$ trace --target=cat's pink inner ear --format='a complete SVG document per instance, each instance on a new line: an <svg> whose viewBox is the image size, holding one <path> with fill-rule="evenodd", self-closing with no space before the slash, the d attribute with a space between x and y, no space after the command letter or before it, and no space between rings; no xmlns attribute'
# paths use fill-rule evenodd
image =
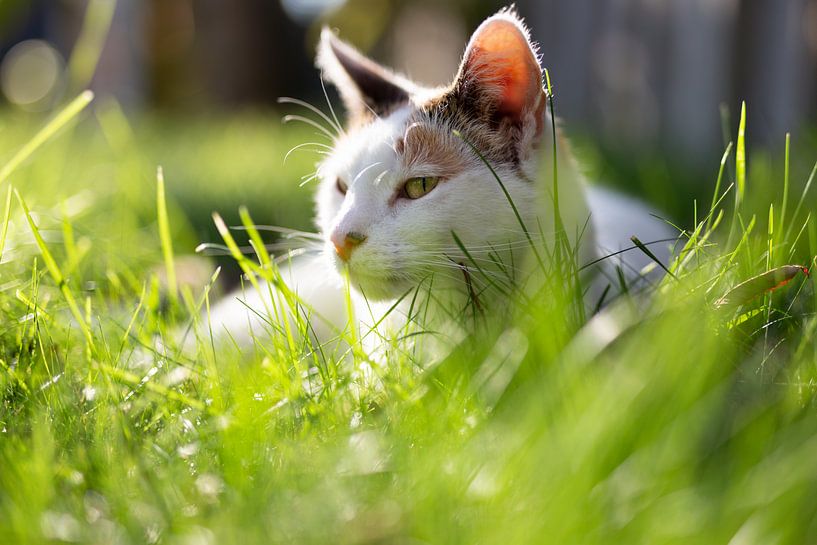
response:
<svg viewBox="0 0 817 545"><path fill-rule="evenodd" d="M525 32L517 22L504 18L494 18L487 21L475 32L466 54L464 70L471 79L488 90L496 99L497 112L502 115L520 119L525 113L534 109L538 112L542 107L542 72Z"/></svg>

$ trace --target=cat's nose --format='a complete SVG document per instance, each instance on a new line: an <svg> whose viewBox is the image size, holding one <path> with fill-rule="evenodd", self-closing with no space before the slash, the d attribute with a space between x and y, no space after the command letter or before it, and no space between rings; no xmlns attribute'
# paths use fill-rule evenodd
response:
<svg viewBox="0 0 817 545"><path fill-rule="evenodd" d="M350 232L343 234L335 230L330 237L339 258L344 261L348 261L354 248L362 244L367 238L365 235L355 232Z"/></svg>

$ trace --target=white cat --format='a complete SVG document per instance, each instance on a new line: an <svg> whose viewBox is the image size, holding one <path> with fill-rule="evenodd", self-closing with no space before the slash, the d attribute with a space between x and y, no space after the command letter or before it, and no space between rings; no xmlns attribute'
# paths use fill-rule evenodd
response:
<svg viewBox="0 0 817 545"><path fill-rule="evenodd" d="M645 241L672 237L672 233L640 203L609 191L585 188L584 179L566 141L558 134L555 143L538 54L521 19L511 10L504 10L482 22L469 41L458 72L449 87L425 88L374 63L324 28L316 61L324 77L336 86L347 112L347 127L335 141L330 155L318 166L317 225L324 240L321 256L296 258L282 267L285 281L320 319L312 321L318 338L328 339L345 326L348 317L341 273L348 273L358 314L377 322L370 301L386 301L385 307L423 283L431 297L452 305L477 304L486 284L509 285L528 275L535 246L546 256L555 239L554 194L558 191L558 206L564 231L580 265L629 246L632 234ZM271 291L266 287L228 297L213 309L214 332L227 331L240 341L266 327L263 318ZM638 250L621 254L614 259L631 280L651 260ZM557 151L558 187L553 187L553 145ZM606 281L597 279L593 297L598 297ZM611 271L613 260L607 260L601 276ZM655 246L655 253L666 259L667 252Z"/></svg>

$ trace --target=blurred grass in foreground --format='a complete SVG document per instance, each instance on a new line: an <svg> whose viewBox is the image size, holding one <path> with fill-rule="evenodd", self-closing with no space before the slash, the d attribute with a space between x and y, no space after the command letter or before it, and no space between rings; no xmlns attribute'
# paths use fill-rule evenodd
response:
<svg viewBox="0 0 817 545"><path fill-rule="evenodd" d="M309 346L293 345L278 334L252 351L212 350L204 330L192 360L175 349L169 332L193 318L207 288L183 288L178 304L161 297L162 250L157 222L156 164L164 166L172 247L182 255L202 240L219 241L209 222L213 208L238 224L237 206L247 204L258 222L308 228L311 189L297 189L299 177L309 172L314 156L295 156L283 167L285 150L310 138L309 131L282 130L259 114L222 122L142 120L130 126L113 105L103 103L40 150L9 179L32 210L31 218L66 282L57 286L17 202L12 201L0 293L0 543L172 543L802 543L817 540L817 416L815 412L817 301L812 281L800 275L786 286L731 307L716 304L731 287L788 262L808 265L817 251L817 231L810 194L795 215L804 180L792 180L785 222L781 221L784 172L757 178L750 155L745 200L732 212L734 175L726 168L717 206L698 204L697 224L684 251L646 309L624 302L583 323L571 323L570 297L556 285L531 304L515 306L512 316L484 320L440 362L430 367L395 339L382 366L356 350L352 361L319 360ZM0 132L0 163L4 163L39 126L5 117ZM169 346L162 356L145 357L160 336ZM64 289L76 298L79 317L69 314Z"/></svg>
<svg viewBox="0 0 817 545"><path fill-rule="evenodd" d="M104 278L106 262L116 261L128 268L135 266L145 268L158 262L155 189L155 169L158 164L164 168L175 237L179 254L191 254L200 242L221 242L210 215L218 210L231 225L239 222L238 207L246 204L259 222L312 230L313 184L300 187L301 177L313 171L318 156L310 150L297 150L284 160L291 147L315 139L313 132L295 125L283 126L276 112L253 112L208 120L166 117L138 118L133 124L115 103L101 101L84 115L84 121L38 151L36 160L21 165L11 182L21 189L31 205L48 215L56 226L64 214L70 217L75 236L85 245L92 242L98 258L81 264L89 281ZM0 117L0 164L5 162L38 128L40 117L7 113Z"/></svg>

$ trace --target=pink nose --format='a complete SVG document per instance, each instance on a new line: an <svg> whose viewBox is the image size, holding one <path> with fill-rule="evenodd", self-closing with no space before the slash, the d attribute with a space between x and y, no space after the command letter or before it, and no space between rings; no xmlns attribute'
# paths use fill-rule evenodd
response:
<svg viewBox="0 0 817 545"><path fill-rule="evenodd" d="M366 240L367 236L354 232L350 232L343 234L337 231L332 233L330 238L335 248L337 254L344 262L348 261L354 248L360 245Z"/></svg>

